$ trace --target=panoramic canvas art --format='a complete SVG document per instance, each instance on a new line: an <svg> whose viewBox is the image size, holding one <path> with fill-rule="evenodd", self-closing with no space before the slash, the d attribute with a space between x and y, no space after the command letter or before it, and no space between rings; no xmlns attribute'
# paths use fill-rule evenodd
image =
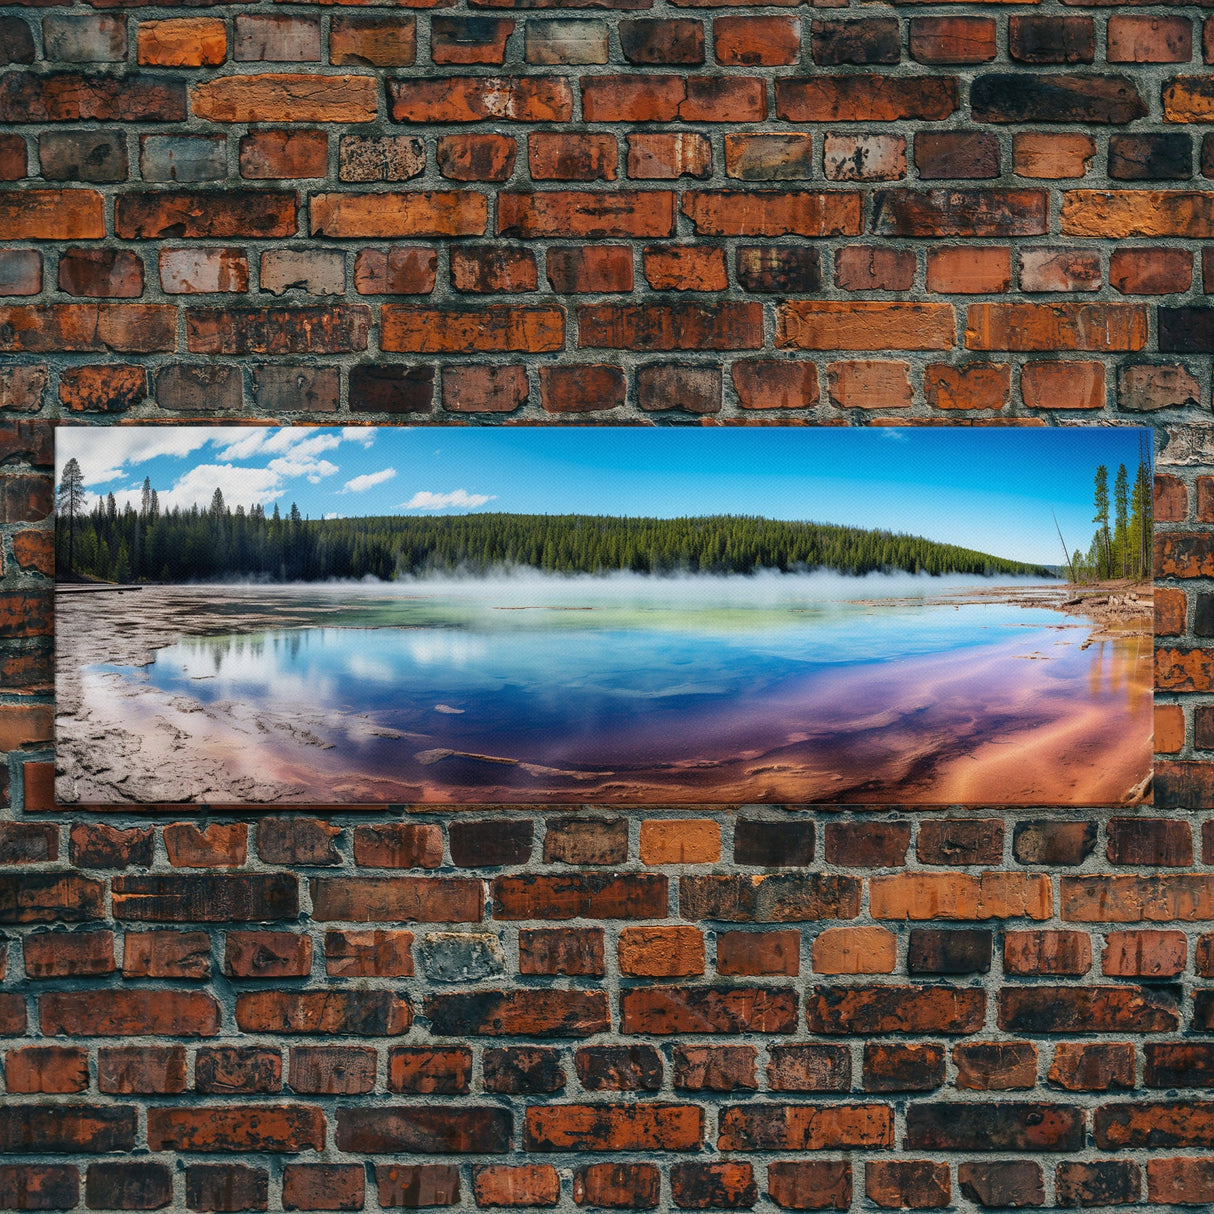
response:
<svg viewBox="0 0 1214 1214"><path fill-rule="evenodd" d="M798 803L1113 805L1149 801L1152 757L1151 449L1149 431L1132 428L347 428L130 425L57 429L56 795L63 804Z"/></svg>

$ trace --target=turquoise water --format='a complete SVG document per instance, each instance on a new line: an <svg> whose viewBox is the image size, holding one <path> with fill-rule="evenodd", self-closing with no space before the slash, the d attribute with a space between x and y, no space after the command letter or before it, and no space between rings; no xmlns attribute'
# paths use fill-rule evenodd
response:
<svg viewBox="0 0 1214 1214"><path fill-rule="evenodd" d="M895 764L897 751L942 738L1012 728L1048 703L1106 703L1114 716L1126 693L1099 673L1100 653L1080 648L1086 625L1050 610L1009 605L883 597L875 581L838 579L825 590L811 579L773 577L768 584L709 580L636 585L583 579L350 589L258 589L231 596L188 635L157 651L150 665L123 674L218 710L228 703L252 704L280 721L302 711L329 722L324 748L308 757L321 771L361 773L457 800L554 792L579 784L632 783L658 788L745 791L759 769L792 772L751 795L788 795L788 780L815 778L842 764ZM242 601L255 605L262 621L278 606L291 613L291 626L231 630ZM933 596L947 595L949 585L922 580Z"/></svg>

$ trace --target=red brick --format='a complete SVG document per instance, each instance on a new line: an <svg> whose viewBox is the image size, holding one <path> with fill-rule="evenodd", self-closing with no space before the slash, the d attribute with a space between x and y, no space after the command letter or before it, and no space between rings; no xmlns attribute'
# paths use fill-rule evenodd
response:
<svg viewBox="0 0 1214 1214"><path fill-rule="evenodd" d="M329 56L331 64L338 65L387 67L413 65L416 55L416 23L414 18L393 14L390 18L337 15L332 18L329 37Z"/></svg>
<svg viewBox="0 0 1214 1214"><path fill-rule="evenodd" d="M953 1046L953 1060L957 1068L955 1087L972 1090L997 1090L1030 1089L1036 1086L1037 1068L1037 1049L1031 1042L968 1042Z"/></svg>
<svg viewBox="0 0 1214 1214"><path fill-rule="evenodd" d="M1192 407L1198 404L1201 394L1200 386L1196 378L1186 367L1174 365L1168 366L1139 365L1122 367L1119 372L1118 401L1122 410L1143 412L1172 407Z"/></svg>
<svg viewBox="0 0 1214 1214"><path fill-rule="evenodd" d="M761 1032L766 1033L788 1033L796 1030L796 993L788 988L709 987L696 986L628 988L620 994L621 1031L626 1034L723 1033Z"/></svg>
<svg viewBox="0 0 1214 1214"><path fill-rule="evenodd" d="M864 301L796 301L777 304L776 347L818 350L930 350L949 349L955 345L955 317L951 305L935 303Z"/></svg>
<svg viewBox="0 0 1214 1214"><path fill-rule="evenodd" d="M963 989L884 985L880 986L811 987L807 999L807 1023L812 1032L830 1034L867 1033L932 1033L965 1034L977 1031L982 1025L986 1003L985 993L980 989Z"/></svg>
<svg viewBox="0 0 1214 1214"><path fill-rule="evenodd" d="M163 835L170 862L173 866L194 867L233 867L243 865L247 856L247 825L243 823L229 823L213 822L203 830L191 823L176 823L164 826Z"/></svg>
<svg viewBox="0 0 1214 1214"><path fill-rule="evenodd" d="M221 191L137 191L118 195L115 206L115 235L124 240L152 239L167 236L190 239L235 236L247 238L295 236L297 201L294 192L242 189Z"/></svg>
<svg viewBox="0 0 1214 1214"><path fill-rule="evenodd" d="M233 976L253 978L306 977L311 972L312 954L312 941L308 936L286 931L230 931L226 935L224 965L225 972Z"/></svg>
<svg viewBox="0 0 1214 1214"><path fill-rule="evenodd" d="M507 42L515 27L515 21L507 19L444 17L435 16L431 20L431 57L435 64L486 64L497 65L504 62Z"/></svg>
<svg viewBox="0 0 1214 1214"><path fill-rule="evenodd" d="M659 364L638 368L636 377L638 406L643 410L651 411L667 410L675 408L698 414L718 413L722 406L722 375L720 369L713 367L697 367Z"/></svg>
<svg viewBox="0 0 1214 1214"><path fill-rule="evenodd" d="M921 131L914 136L914 161L920 180L959 179L992 179L1000 176L1000 154L998 140L994 135L984 132L959 131L939 132Z"/></svg>
<svg viewBox="0 0 1214 1214"><path fill-rule="evenodd" d="M357 292L364 295L386 294L393 295L430 293L436 285L437 251L432 248L418 248L407 246L394 246L387 249L363 249L356 255L354 270L354 285Z"/></svg>
<svg viewBox="0 0 1214 1214"><path fill-rule="evenodd" d="M9 1051L5 1057L4 1071L6 1088L9 1093L44 1093L53 1094L85 1092L89 1084L88 1052L80 1047L50 1046L27 1046Z"/></svg>
<svg viewBox="0 0 1214 1214"><path fill-rule="evenodd" d="M1105 401L1104 365L1096 362L1027 362L1022 369L1020 385L1023 401L1029 408L1075 408L1098 409L1103 408Z"/></svg>
<svg viewBox="0 0 1214 1214"><path fill-rule="evenodd" d="M1167 474L1157 473L1154 478L1154 516L1156 520L1168 522L1183 522L1187 519L1188 505L1188 492L1185 483Z"/></svg>
<svg viewBox="0 0 1214 1214"><path fill-rule="evenodd" d="M282 1089L282 1062L279 1050L272 1049L226 1047L203 1047L197 1051L195 1065L195 1090L206 1093L274 1093Z"/></svg>
<svg viewBox="0 0 1214 1214"><path fill-rule="evenodd" d="M186 1054L184 1046L127 1046L123 1047L100 1047L97 1053L97 1082L99 1091L112 1094L177 1094L185 1090L187 1085Z"/></svg>
<svg viewBox="0 0 1214 1214"><path fill-rule="evenodd" d="M450 254L450 270L452 284L457 291L475 293L517 293L535 290L537 285L537 270L534 253L524 248L512 248L500 245L454 247Z"/></svg>
<svg viewBox="0 0 1214 1214"><path fill-rule="evenodd" d="M1209 1158L1152 1158L1147 1161L1147 1197L1152 1203L1194 1205L1214 1202L1214 1161ZM1128 1200L1137 1200L1140 1193L1136 1184Z"/></svg>
<svg viewBox="0 0 1214 1214"><path fill-rule="evenodd" d="M484 235L487 218L487 203L484 196L471 191L434 191L436 192L352 194L325 193L312 195L309 202L310 227L313 236L390 238Z"/></svg>
<svg viewBox="0 0 1214 1214"><path fill-rule="evenodd" d="M521 366L463 366L443 368L442 377L442 397L444 409L455 412L494 413L510 412L526 403L529 393L526 368Z"/></svg>
<svg viewBox="0 0 1214 1214"><path fill-rule="evenodd" d="M962 366L929 364L924 371L924 392L929 406L942 409L980 409L999 410L1009 403L1011 394L1011 368L1006 364L975 363Z"/></svg>
<svg viewBox="0 0 1214 1214"><path fill-rule="evenodd" d="M661 1181L658 1169L653 1163L605 1163L582 1166L574 1172L573 1195L576 1204L602 1208L654 1209L658 1204Z"/></svg>
<svg viewBox="0 0 1214 1214"><path fill-rule="evenodd" d="M1124 931L1107 933L1102 961L1102 973L1111 976L1156 978L1172 977L1182 972L1185 966L1187 945L1184 935L1179 932Z"/></svg>
<svg viewBox="0 0 1214 1214"><path fill-rule="evenodd" d="M268 1174L267 1170L232 1164L189 1165L185 1169L186 1204L190 1210L231 1212L249 1210L266 1210L268 1203Z"/></svg>
<svg viewBox="0 0 1214 1214"><path fill-rule="evenodd" d="M527 193L502 192L498 197L497 231L499 235L527 238L550 236L602 238L671 236L674 230L674 196L671 192L618 190L610 192L584 191L535 191Z"/></svg>
<svg viewBox="0 0 1214 1214"><path fill-rule="evenodd" d="M218 1152L245 1151L294 1153L312 1148L321 1149L325 1144L325 1121L321 1109L302 1105L251 1105L217 1106L194 1105L187 1107L157 1107L148 1109L148 1145L152 1151L170 1150Z"/></svg>
<svg viewBox="0 0 1214 1214"><path fill-rule="evenodd" d="M916 258L910 251L891 249L880 246L866 246L850 245L837 251L835 258L835 285L846 291L870 290L909 291L913 285L916 269Z"/></svg>
<svg viewBox="0 0 1214 1214"><path fill-rule="evenodd" d="M851 1208L852 1190L851 1164L845 1161L774 1161L768 1165L768 1188L772 1201L783 1209L814 1210L824 1209L847 1210Z"/></svg>
<svg viewBox="0 0 1214 1214"><path fill-rule="evenodd" d="M62 403L74 412L119 412L143 403L148 397L147 371L144 367L125 364L109 364L64 368L60 374L59 396Z"/></svg>
<svg viewBox="0 0 1214 1214"><path fill-rule="evenodd" d="M363 1210L365 1196L365 1173L361 1164L289 1164L284 1168L282 1198L284 1210Z"/></svg>
<svg viewBox="0 0 1214 1214"><path fill-rule="evenodd" d="M800 21L795 17L758 17L715 17L712 24L716 62L726 66L758 66L787 65L796 63L800 55Z"/></svg>
<svg viewBox="0 0 1214 1214"><path fill-rule="evenodd" d="M0 250L0 294L8 296L28 296L38 294L42 288L43 275L41 254L33 250Z"/></svg>
<svg viewBox="0 0 1214 1214"><path fill-rule="evenodd" d="M865 1196L880 1208L899 1209L933 1209L951 1205L951 1187L949 1164L920 1160L869 1160L865 1166Z"/></svg>
<svg viewBox="0 0 1214 1214"><path fill-rule="evenodd" d="M22 1163L0 1165L0 1201L6 1209L30 1209L41 1208L66 1209L74 1207L79 1199L79 1181L78 1168L73 1165L40 1165Z"/></svg>
<svg viewBox="0 0 1214 1214"><path fill-rule="evenodd" d="M806 1045L770 1045L769 1050L771 1061L767 1069L768 1087L775 1091L814 1092L847 1091L851 1085L851 1056L847 1046L832 1044L810 1044Z"/></svg>
<svg viewBox="0 0 1214 1214"><path fill-rule="evenodd" d="M191 67L216 66L224 62L227 52L226 26L223 21L213 18L186 18L139 21L137 40L137 59L140 65L171 67Z"/></svg>
<svg viewBox="0 0 1214 1214"><path fill-rule="evenodd" d="M182 932L168 930L164 931L126 932L124 938L123 977L174 978L204 979L210 976L210 941L206 932Z"/></svg>
<svg viewBox="0 0 1214 1214"><path fill-rule="evenodd" d="M812 965L815 973L834 974L892 973L896 964L897 940L893 933L880 926L826 928L815 937L812 949Z"/></svg>
<svg viewBox="0 0 1214 1214"><path fill-rule="evenodd" d="M473 1168L473 1192L478 1208L553 1206L559 1203L561 1186L558 1171L550 1165L540 1164L524 1164L519 1166L501 1165L489 1165Z"/></svg>
<svg viewBox="0 0 1214 1214"><path fill-rule="evenodd" d="M1187 63L1192 57L1192 25L1187 17L1130 16L1117 14L1110 16L1107 33L1107 60L1112 63Z"/></svg>
<svg viewBox="0 0 1214 1214"><path fill-rule="evenodd" d="M929 64L978 64L992 61L996 56L996 23L992 18L975 16L954 17L913 17L909 24L909 47L911 55L917 62Z"/></svg>
<svg viewBox="0 0 1214 1214"><path fill-rule="evenodd" d="M977 350L1048 351L1071 350L1102 352L1133 351L1144 348L1147 338L1146 308L1132 304L1072 303L1043 304L1017 303L969 304L965 340L967 348Z"/></svg>
<svg viewBox="0 0 1214 1214"><path fill-rule="evenodd" d="M700 21L683 19L671 20L628 20L620 20L618 30L623 57L630 63L646 65L677 64L699 64L704 62L705 56L703 27ZM605 54L601 62L607 62Z"/></svg>
<svg viewBox="0 0 1214 1214"><path fill-rule="evenodd" d="M549 306L528 307L507 304L458 309L435 309L409 305L387 304L381 308L380 346L382 350L426 353L447 352L479 353L492 351L541 353L560 350L564 343L565 316L561 308Z"/></svg>
<svg viewBox="0 0 1214 1214"><path fill-rule="evenodd" d="M562 294L627 292L633 290L633 262L631 249L625 246L588 246L583 248L569 247L555 247L548 250L546 260L546 274L552 290Z"/></svg>
<svg viewBox="0 0 1214 1214"><path fill-rule="evenodd" d="M457 1166L443 1164L377 1165L375 1171L378 1196L381 1205L387 1208L396 1206L421 1207L458 1205L460 1198L460 1173Z"/></svg>
<svg viewBox="0 0 1214 1214"><path fill-rule="evenodd" d="M754 1046L688 1046L676 1044L673 1048L674 1070L674 1087L679 1090L728 1092L737 1089L753 1089L757 1088L756 1071L756 1052Z"/></svg>
<svg viewBox="0 0 1214 1214"><path fill-rule="evenodd" d="M443 858L443 839L441 827L434 824L390 823L380 826L371 825L355 827L353 839L354 858L357 865L371 867L405 868L418 867L432 869L441 866Z"/></svg>
<svg viewBox="0 0 1214 1214"><path fill-rule="evenodd" d="M567 123L572 115L572 96L569 81L556 77L487 77L469 76L431 79L389 80L388 85L389 115L395 122L436 123L498 121Z"/></svg>
<svg viewBox="0 0 1214 1214"><path fill-rule="evenodd" d="M1048 1075L1049 1083L1069 1091L1103 1091L1134 1088L1135 1084L1135 1049L1131 1043L1086 1042L1080 1043L1061 1042L1055 1047L1054 1058Z"/></svg>
<svg viewBox="0 0 1214 1214"><path fill-rule="evenodd" d="M1111 190L1070 190L1063 193L1060 229L1063 234L1088 237L1179 236L1189 239L1202 239L1214 235L1214 206L1208 193L1141 189Z"/></svg>
<svg viewBox="0 0 1214 1214"><path fill-rule="evenodd" d="M334 977L366 977L373 976L394 977L411 976L414 972L411 948L414 936L411 932L381 929L363 931L351 930L325 932L326 973Z"/></svg>
<svg viewBox="0 0 1214 1214"><path fill-rule="evenodd" d="M662 180L674 180L684 176L703 178L710 174L712 162L711 146L705 135L692 132L627 133L627 176L633 179Z"/></svg>
<svg viewBox="0 0 1214 1214"><path fill-rule="evenodd" d="M512 1119L509 1111L496 1107L430 1105L417 1106L355 1106L338 1108L335 1142L339 1149L353 1153L392 1154L430 1152L448 1154L471 1153L504 1153L508 1146Z"/></svg>
<svg viewBox="0 0 1214 1214"><path fill-rule="evenodd" d="M1192 284L1193 266L1191 251L1187 249L1155 248L1117 248L1111 254L1109 280L1111 285L1123 294L1168 294L1188 291Z"/></svg>
<svg viewBox="0 0 1214 1214"><path fill-rule="evenodd" d="M1154 744L1157 753L1177 753L1183 749L1186 738L1186 726L1183 708L1176 704L1156 704L1154 711ZM1156 591L1157 607L1159 590L1157 587ZM1183 604L1183 593L1180 598ZM1156 633L1160 632L1157 626Z"/></svg>
<svg viewBox="0 0 1214 1214"><path fill-rule="evenodd" d="M626 927L620 934L618 953L620 972L631 976L652 977L683 976L701 974L705 971L705 956L703 935L698 928L678 926Z"/></svg>
<svg viewBox="0 0 1214 1214"><path fill-rule="evenodd" d="M610 181L616 178L618 155L617 141L614 135L598 133L533 132L528 135L528 169L533 180Z"/></svg>
<svg viewBox="0 0 1214 1214"><path fill-rule="evenodd" d="M410 1092L420 1094L463 1094L469 1092L472 1073L472 1051L466 1048L402 1048L390 1049L388 1061L388 1090L396 1092Z"/></svg>
<svg viewBox="0 0 1214 1214"><path fill-rule="evenodd" d="M150 122L180 123L186 120L186 92L184 82L146 76L138 73L102 76L70 71L55 71L40 75L21 71L6 73L0 80L0 122L32 123L81 121Z"/></svg>
<svg viewBox="0 0 1214 1214"><path fill-rule="evenodd" d="M544 1000L537 1002L527 990L498 990L427 996L424 1013L430 1018L432 1033L439 1036L499 1035L516 1036L585 1037L604 1031L609 1022L605 995L600 991L547 991Z"/></svg>
<svg viewBox="0 0 1214 1214"><path fill-rule="evenodd" d="M1018 176L1037 179L1054 180L1083 177L1090 161L1096 152L1096 142L1090 135L1075 133L1019 132L1013 136L1013 169Z"/></svg>
<svg viewBox="0 0 1214 1214"><path fill-rule="evenodd" d="M173 1189L172 1172L165 1164L128 1160L120 1163L93 1163L88 1166L86 1175L85 1200L90 1209L162 1209L172 1201Z"/></svg>
<svg viewBox="0 0 1214 1214"><path fill-rule="evenodd" d="M653 304L655 303L581 305L577 308L579 347L642 350L719 350L760 348L763 341L762 305L749 303L687 303Z"/></svg>
<svg viewBox="0 0 1214 1214"><path fill-rule="evenodd" d="M1023 16L1017 15L1009 18L1009 52L1013 60L1034 64L1056 64L1091 63L1094 58L1094 24L1091 17Z"/></svg>
<svg viewBox="0 0 1214 1214"><path fill-rule="evenodd" d="M863 1055L863 1087L866 1092L917 1092L934 1090L944 1084L946 1059L943 1047L935 1043L907 1044L894 1043L884 1044L869 1043L865 1045Z"/></svg>
<svg viewBox="0 0 1214 1214"><path fill-rule="evenodd" d="M756 976L775 974L796 977L800 972L800 933L796 931L765 932L761 933L726 931L717 934L716 963L717 972L723 975Z"/></svg>
<svg viewBox="0 0 1214 1214"><path fill-rule="evenodd" d="M709 1162L711 1163L681 1162L672 1165L670 1175L672 1195L675 1205L682 1209L729 1209L750 1208L758 1199L758 1190L750 1163L730 1161Z"/></svg>
<svg viewBox="0 0 1214 1214"><path fill-rule="evenodd" d="M523 929L519 932L519 960L520 974L556 974L602 976L604 972L604 934L601 928Z"/></svg>
<svg viewBox="0 0 1214 1214"><path fill-rule="evenodd" d="M838 409L863 408L910 408L913 394L909 378L909 365L903 361L883 360L833 362L827 365L827 386L830 403Z"/></svg>
<svg viewBox="0 0 1214 1214"><path fill-rule="evenodd" d="M34 351L150 353L175 349L177 309L168 305L99 303L91 304L13 305L0 307L0 351Z"/></svg>
<svg viewBox="0 0 1214 1214"><path fill-rule="evenodd" d="M835 1104L829 1105L752 1103L747 1105L723 1107L720 1114L720 1131L717 1146L721 1151L820 1150L859 1147L891 1146L894 1140L893 1110L885 1104Z"/></svg>
<svg viewBox="0 0 1214 1214"><path fill-rule="evenodd" d="M929 291L956 294L986 294L1006 291L1011 282L1010 249L1004 247L957 246L929 250L927 257L927 284Z"/></svg>
<svg viewBox="0 0 1214 1214"><path fill-rule="evenodd" d="M246 1032L324 1034L344 1034L374 1036L391 1036L406 1032L413 1020L409 1002L387 990L327 990L305 991L260 990L237 995L235 1011L237 1025Z"/></svg>
<svg viewBox="0 0 1214 1214"><path fill-rule="evenodd" d="M1047 194L1044 190L980 188L939 188L924 190L892 188L878 194L873 232L888 236L920 236L996 238L1043 234L1048 231Z"/></svg>
<svg viewBox="0 0 1214 1214"><path fill-rule="evenodd" d="M354 123L375 121L377 114L375 78L364 75L326 76L326 88L316 91L314 77L304 74L273 74L214 77L192 87L192 107L195 115L213 122L245 123L254 122L321 122Z"/></svg>
<svg viewBox="0 0 1214 1214"><path fill-rule="evenodd" d="M766 96L762 80L750 76L717 77L658 75L621 75L582 78L582 104L584 120L588 122L665 122L677 120L695 122L755 122L766 118Z"/></svg>
<svg viewBox="0 0 1214 1214"><path fill-rule="evenodd" d="M164 1035L173 1036L214 1036L219 1032L220 1008L212 996L202 992L163 990L110 989L106 990L49 992L39 995L40 1018L43 1035L90 1036Z"/></svg>
<svg viewBox="0 0 1214 1214"><path fill-rule="evenodd" d="M778 117L790 122L881 122L905 119L942 120L955 112L959 105L958 84L955 78L939 76L902 77L857 73L850 75L826 75L776 80L776 109Z"/></svg>
<svg viewBox="0 0 1214 1214"><path fill-rule="evenodd" d="M517 145L514 139L498 134L441 135L436 144L436 159L440 174L449 180L465 181L505 181L512 173L517 153Z"/></svg>
<svg viewBox="0 0 1214 1214"><path fill-rule="evenodd" d="M689 191L684 194L681 209L691 220L698 234L706 236L771 236L794 235L806 236L859 235L862 222L860 198L858 193L801 191L795 192L718 190L714 191Z"/></svg>
<svg viewBox="0 0 1214 1214"><path fill-rule="evenodd" d="M377 1052L372 1048L328 1046L314 1047L293 1047L289 1051L289 1085L295 1092L311 1094L330 1094L349 1095L369 1093L375 1087L377 1066Z"/></svg>
<svg viewBox="0 0 1214 1214"><path fill-rule="evenodd" d="M1185 631L1187 616L1187 602L1184 591L1159 586L1155 591L1154 599L1155 619L1155 634L1160 635L1179 635ZM1161 519L1163 515L1156 513L1156 518Z"/></svg>
<svg viewBox="0 0 1214 1214"><path fill-rule="evenodd" d="M539 369L541 401L544 410L558 413L591 411L615 408L624 405L626 390L624 371L617 366L588 364L565 366L543 366Z"/></svg>
<svg viewBox="0 0 1214 1214"><path fill-rule="evenodd" d="M719 291L727 289L728 283L724 249L695 245L648 246L644 251L644 273L649 285L656 290L681 290Z"/></svg>
<svg viewBox="0 0 1214 1214"><path fill-rule="evenodd" d="M695 1150L701 1146L704 1134L704 1110L694 1105L639 1103L627 1104L596 1103L591 1105L555 1104L527 1107L523 1146L530 1151L628 1151Z"/></svg>

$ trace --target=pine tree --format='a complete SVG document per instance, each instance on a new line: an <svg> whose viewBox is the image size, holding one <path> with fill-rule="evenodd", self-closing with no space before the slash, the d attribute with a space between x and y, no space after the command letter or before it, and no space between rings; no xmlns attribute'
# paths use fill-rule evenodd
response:
<svg viewBox="0 0 1214 1214"><path fill-rule="evenodd" d="M1093 521L1102 524L1097 536L1098 552L1098 576L1108 578L1111 574L1111 557L1108 526L1109 506L1107 467L1102 464L1097 467L1095 478L1095 513ZM1103 538L1103 551L1098 543Z"/></svg>
<svg viewBox="0 0 1214 1214"><path fill-rule="evenodd" d="M74 565L74 544L78 517L83 513L84 499L84 484L82 471L75 457L69 459L64 467L63 474L57 493L57 507L59 515L66 518L68 522L68 540L67 573L71 575Z"/></svg>
<svg viewBox="0 0 1214 1214"><path fill-rule="evenodd" d="M1119 465L1114 487L1114 505L1115 513L1114 548L1116 555L1116 563L1123 577L1128 576L1128 554L1127 550L1128 528L1127 510L1128 506L1128 476L1125 463Z"/></svg>

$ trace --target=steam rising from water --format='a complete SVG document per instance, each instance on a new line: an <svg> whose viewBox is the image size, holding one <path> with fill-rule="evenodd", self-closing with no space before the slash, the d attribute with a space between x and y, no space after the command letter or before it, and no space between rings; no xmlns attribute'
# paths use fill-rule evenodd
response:
<svg viewBox="0 0 1214 1214"><path fill-rule="evenodd" d="M225 589L294 589L315 592L370 594L383 597L448 596L464 599L488 599L507 605L544 605L586 599L605 604L623 604L640 600L651 606L687 607L706 600L722 606L779 606L860 599L930 597L957 590L1003 586L1021 587L1046 584L1049 578L948 574L934 577L928 574L878 573L856 576L825 569L795 574L766 569L751 575L684 574L664 576L618 571L602 574L549 574L525 567L497 570L493 574L439 575L385 582L375 580L282 584L225 584Z"/></svg>

